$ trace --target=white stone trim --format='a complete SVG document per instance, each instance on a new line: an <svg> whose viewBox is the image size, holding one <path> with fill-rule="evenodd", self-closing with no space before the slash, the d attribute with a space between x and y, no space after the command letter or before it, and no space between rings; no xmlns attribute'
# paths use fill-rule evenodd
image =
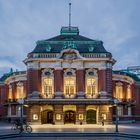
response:
<svg viewBox="0 0 140 140"><path fill-rule="evenodd" d="M71 72L72 74L70 77L72 76L73 77L77 76L76 75L75 70L73 69L67 69L65 70L64 71L64 76L67 77L68 77L70 76L66 73Z"/></svg>
<svg viewBox="0 0 140 140"><path fill-rule="evenodd" d="M53 70L48 68L49 69L44 69L42 72L42 77L53 77L54 75ZM51 74L49 75L45 75L45 72L49 72Z"/></svg>
<svg viewBox="0 0 140 140"><path fill-rule="evenodd" d="M27 69L33 68L34 69L50 68L56 69L71 68L79 69L92 68L96 68L100 70L104 70L108 68L106 65L106 62L102 61L104 62L100 61L102 62L86 62L79 60L81 61L75 61L69 62L71 61L66 61L58 62L60 61L56 62L48 62L50 61L46 62L40 62L40 66L39 64L40 67L37 67L39 66L35 64L37 63L33 63L33 65L28 67L28 66L27 64Z"/></svg>
<svg viewBox="0 0 140 140"><path fill-rule="evenodd" d="M10 84L14 82L22 81L26 81L27 79L27 75L25 74L21 74L19 75L13 75L9 77L5 80L5 83L9 85Z"/></svg>

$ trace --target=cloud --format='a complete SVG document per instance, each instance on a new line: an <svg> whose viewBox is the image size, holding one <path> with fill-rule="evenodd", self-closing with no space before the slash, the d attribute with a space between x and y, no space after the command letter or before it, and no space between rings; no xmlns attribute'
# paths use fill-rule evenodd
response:
<svg viewBox="0 0 140 140"><path fill-rule="evenodd" d="M59 1L55 0L11 0L0 0L0 20L1 18L0 27L0 64L0 73L3 73L2 65L7 71L10 67L21 70L26 68L22 61L26 58L28 52L30 52L34 49L36 40L46 39L54 36L59 34L60 27L68 25L68 1L63 0ZM140 43L137 38L140 38L140 8L139 10L140 1L138 0L132 1L134 0L116 0L118 1L110 0L85 0L71 0L72 6L72 25L78 26L80 30L80 34L95 39L103 40L105 48L112 53L117 61L115 68L125 68L131 65L139 65L139 60L140 56L138 52L140 52ZM128 55L126 51L131 50ZM126 43L130 41L130 44Z"/></svg>

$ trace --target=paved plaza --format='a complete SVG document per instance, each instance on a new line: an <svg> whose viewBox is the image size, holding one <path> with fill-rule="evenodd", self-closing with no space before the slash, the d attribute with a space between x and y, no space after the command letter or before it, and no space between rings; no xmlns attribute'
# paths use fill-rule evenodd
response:
<svg viewBox="0 0 140 140"><path fill-rule="evenodd" d="M96 125L54 125L46 124L42 125L36 124L32 124L31 126L33 130L32 132L33 134L36 133L65 133L69 132L76 133L114 133L115 131L115 126L114 124L110 125L105 125L103 126L95 124ZM56 139L55 140L75 140L98 140L99 138L95 136L96 137L49 137L51 138L47 137L43 138L44 137L35 137L30 138L26 137L26 138L24 137L20 138L20 139L21 140L25 140L23 139L29 140L27 139L34 140L52 140ZM140 136L140 123L135 123L131 124L119 124L119 131L120 133L124 133L139 134ZM13 130L11 130L11 126L13 125L7 123L1 122L0 123L0 135L13 134L17 133ZM116 137L107 136L109 137L100 137L100 140L130 140L133 138L125 138L121 137L114 138ZM19 139L19 138L8 138L12 140L16 139Z"/></svg>
<svg viewBox="0 0 140 140"><path fill-rule="evenodd" d="M118 138L113 137L101 138L103 137L98 138L100 137L83 137L85 138L80 137L76 138L78 137L67 138L69 137L65 138L61 137L58 138L54 137L56 138L49 137L45 138L47 137L44 138L40 137L38 138L34 137L30 138L29 136L29 138L27 137L25 138L20 138L20 140L100 140L98 139L103 140L133 140L130 138L126 138L116 137ZM19 138L8 138L10 139L5 139L8 140L19 140Z"/></svg>
<svg viewBox="0 0 140 140"><path fill-rule="evenodd" d="M41 125L39 124L32 124L31 126L33 130L32 134L33 133L40 133L57 132L83 132L100 133L111 133L115 132L115 126L114 124L110 125L103 125L105 126L95 124L93 125L55 125L45 124ZM119 124L119 132L128 133L140 134L140 123L135 123L131 124ZM11 130L11 127L12 125L8 123L0 122L0 134L9 133L14 133L14 130Z"/></svg>

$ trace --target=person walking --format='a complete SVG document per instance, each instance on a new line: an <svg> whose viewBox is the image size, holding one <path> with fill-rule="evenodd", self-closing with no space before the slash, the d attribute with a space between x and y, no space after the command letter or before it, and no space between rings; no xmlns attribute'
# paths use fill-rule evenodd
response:
<svg viewBox="0 0 140 140"><path fill-rule="evenodd" d="M102 126L104 126L104 117L102 115L101 123L102 121Z"/></svg>

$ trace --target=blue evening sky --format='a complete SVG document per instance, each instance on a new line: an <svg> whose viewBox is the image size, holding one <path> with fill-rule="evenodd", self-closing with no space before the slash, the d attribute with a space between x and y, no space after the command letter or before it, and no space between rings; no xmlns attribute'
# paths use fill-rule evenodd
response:
<svg viewBox="0 0 140 140"><path fill-rule="evenodd" d="M4 72L8 72L11 67L15 70L25 70L26 68L23 62L29 52L33 50L36 44L34 43L38 40L50 38L59 34L61 26L68 26L68 3L71 2L72 4L72 25L79 27L81 35L94 39L102 40L106 49L111 52L113 56L117 61L115 65L114 64L114 69L123 69L129 66L136 66L140 65L140 4L140 0L70 0L72 1L66 0L0 0L0 74L1 76Z"/></svg>

